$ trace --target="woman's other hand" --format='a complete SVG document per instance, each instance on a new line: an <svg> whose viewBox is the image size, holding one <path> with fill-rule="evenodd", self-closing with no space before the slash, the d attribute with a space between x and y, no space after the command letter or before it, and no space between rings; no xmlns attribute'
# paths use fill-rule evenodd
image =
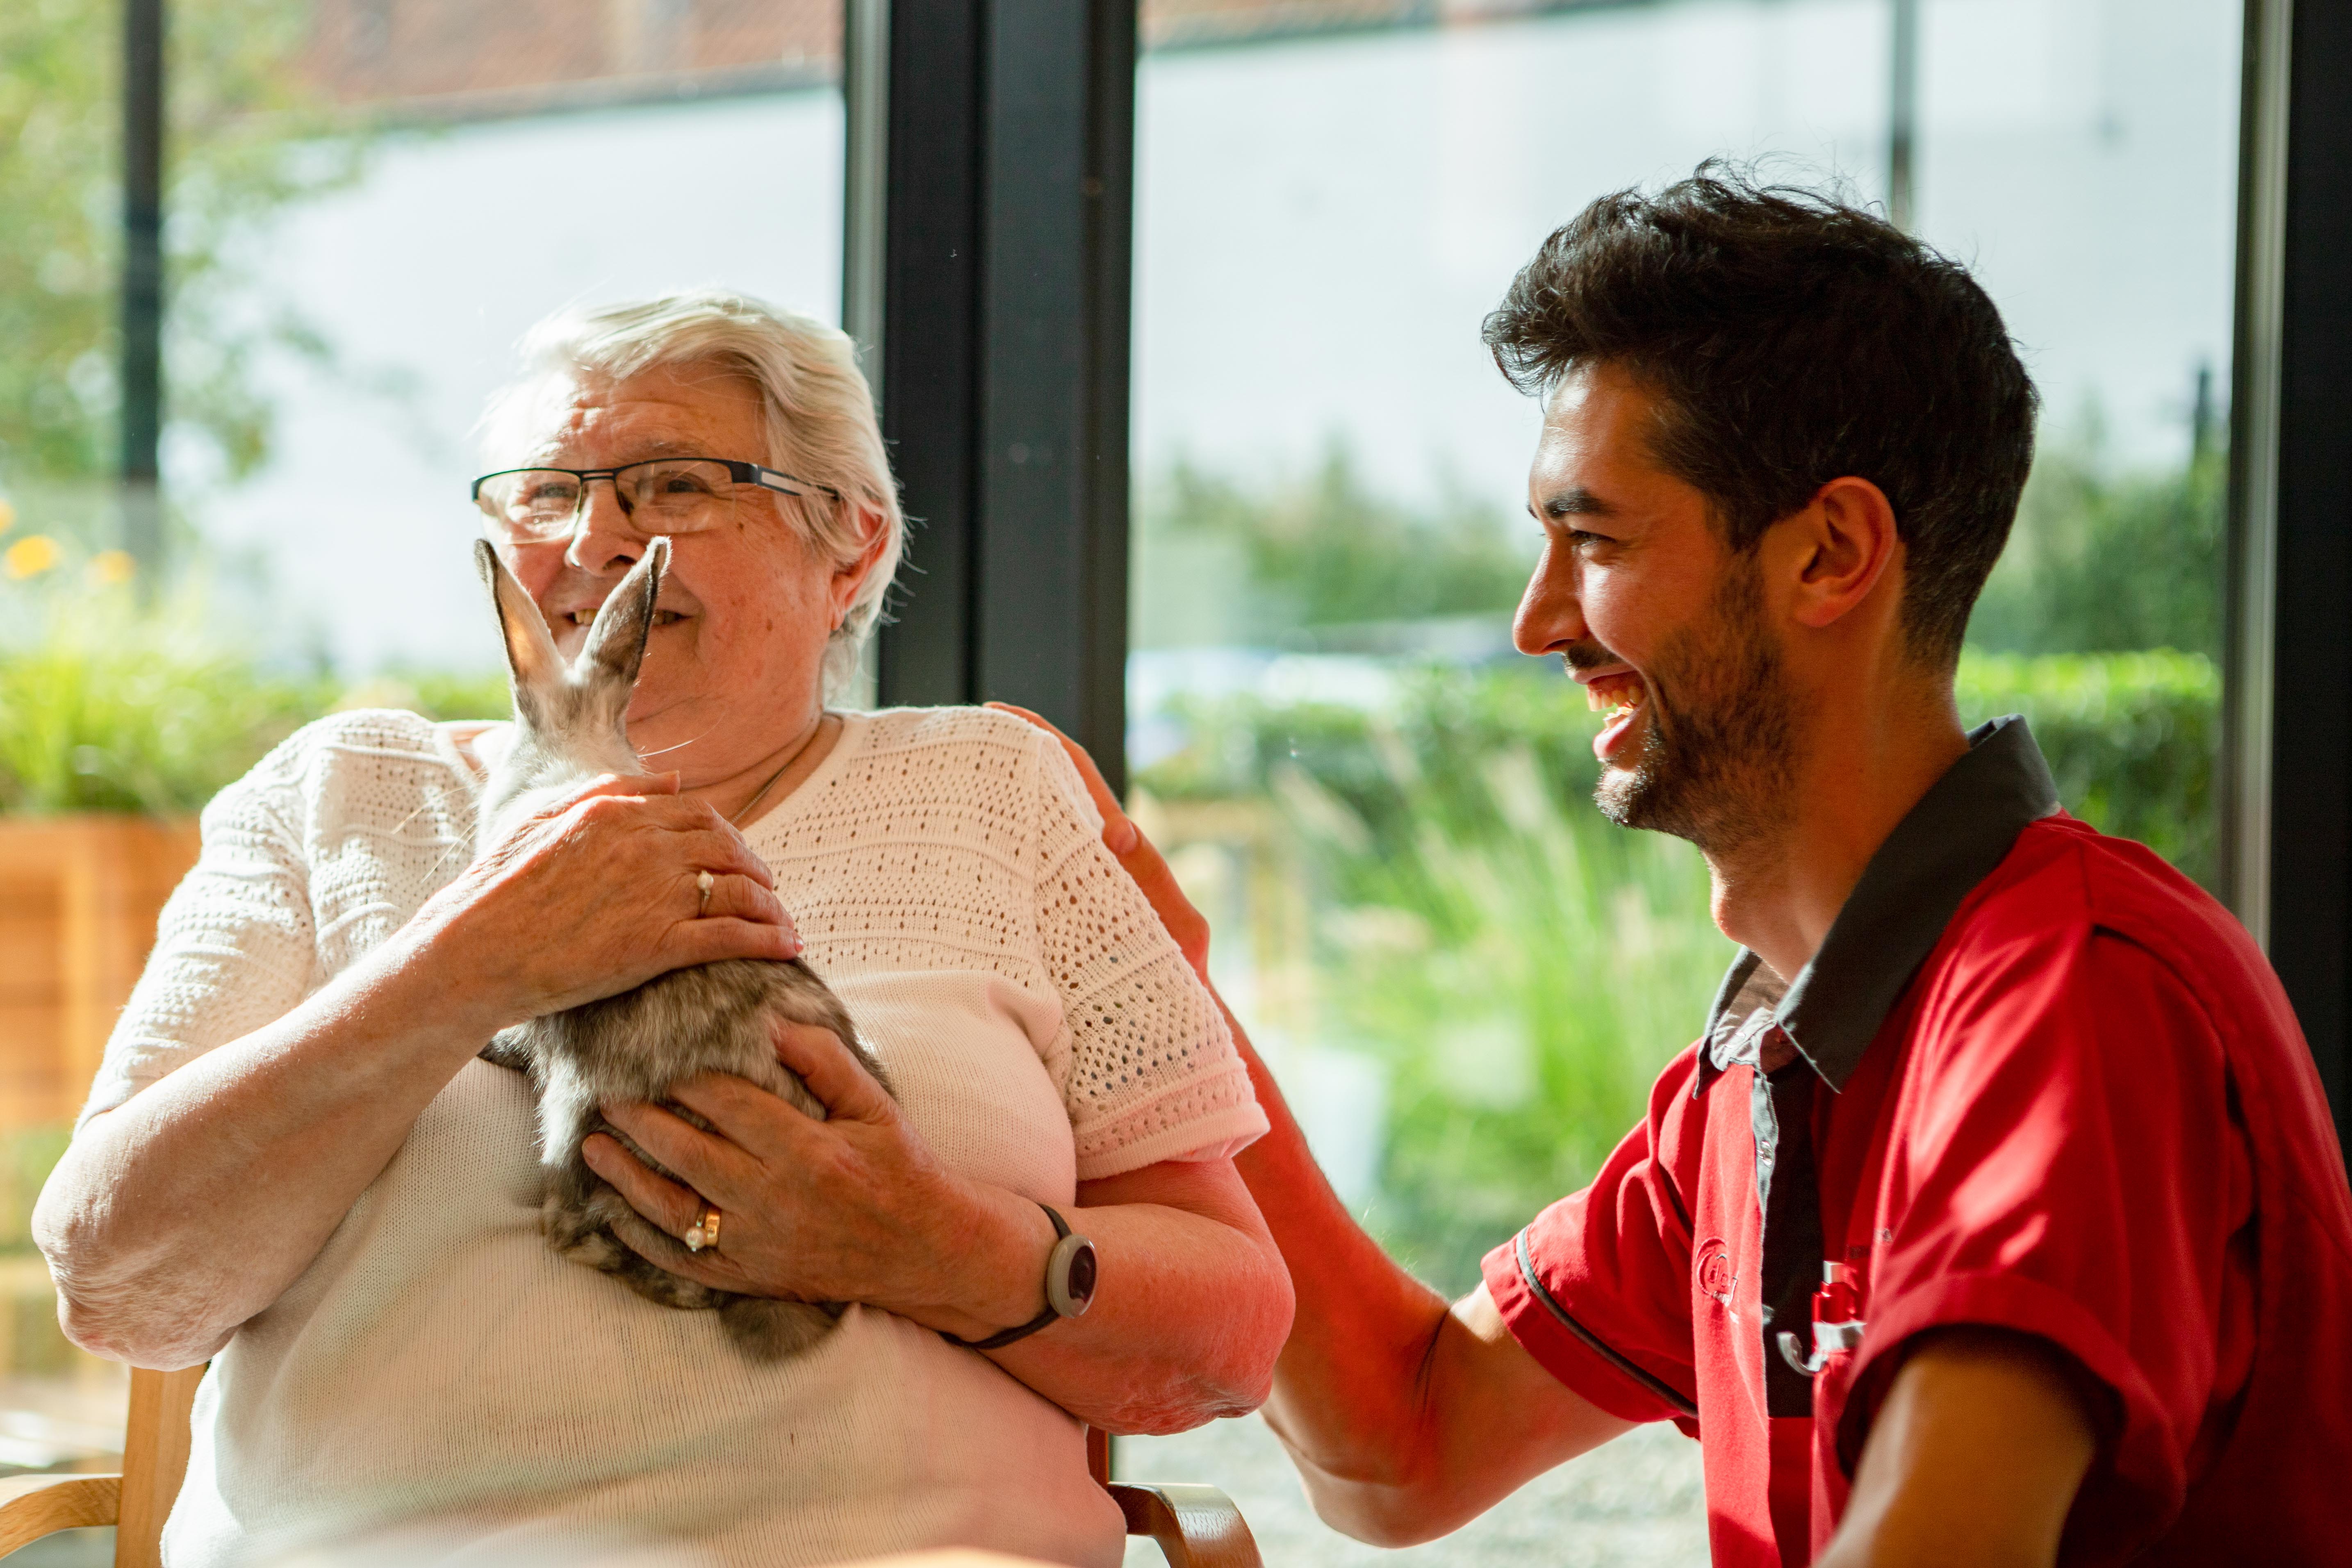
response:
<svg viewBox="0 0 2352 1568"><path fill-rule="evenodd" d="M777 1054L828 1110L822 1122L741 1078L710 1073L678 1083L669 1098L711 1124L707 1132L662 1108L640 1102L604 1106L607 1119L688 1185L658 1176L606 1134L593 1135L583 1148L588 1164L618 1189L643 1218L616 1226L631 1247L665 1268L718 1289L812 1301L860 1301L880 1305L934 1328L984 1335L992 1330L959 1305L950 1279L971 1237L955 1216L982 1203L977 1193L946 1170L905 1121L897 1104L830 1030L785 1023L777 1030ZM723 1215L719 1247L687 1256L669 1243L697 1224L707 1202Z"/></svg>
<svg viewBox="0 0 2352 1568"><path fill-rule="evenodd" d="M1074 763L1105 823L1103 843L1146 897L1196 974L1208 983L1209 923L1187 897L1164 858L1127 813L1087 752L1046 720L1033 711L1001 701L985 705L1014 716L1053 735Z"/></svg>
<svg viewBox="0 0 2352 1568"><path fill-rule="evenodd" d="M658 1266L719 1289L801 1300L866 1302L965 1341L1028 1321L1043 1310L1045 1265L1056 1237L1038 1204L1003 1188L959 1177L942 1167L889 1098L835 1037L822 1028L789 1025L778 1030L778 1055L830 1111L822 1122L741 1079L712 1075L679 1085L674 1100L712 1123L709 1132L650 1104L607 1105L606 1117L680 1180L660 1177L608 1136L591 1137L583 1152L643 1218L616 1227L627 1244ZM1293 1310L1289 1279L1270 1235L1231 1160L1171 1161L1080 1185L1065 1218L1097 1249L1100 1283L1089 1310L985 1355L1080 1419L1120 1432L1174 1431L1252 1409L1265 1398ZM688 1255L675 1242L700 1219L706 1202L722 1215L718 1248Z"/></svg>
<svg viewBox="0 0 2352 1568"><path fill-rule="evenodd" d="M764 863L711 805L679 794L677 775L599 778L522 822L425 905L412 931L415 938L443 955L436 966L463 997L483 1007L499 1026L616 994L675 969L733 958L789 959L800 945ZM711 878L707 901L700 884L704 872Z"/></svg>

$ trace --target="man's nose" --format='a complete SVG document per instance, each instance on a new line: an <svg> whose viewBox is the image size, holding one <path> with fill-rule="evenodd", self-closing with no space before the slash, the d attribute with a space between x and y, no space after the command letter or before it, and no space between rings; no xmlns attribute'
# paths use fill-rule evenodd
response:
<svg viewBox="0 0 2352 1568"><path fill-rule="evenodd" d="M1583 620L1571 552L1547 542L1514 616L1513 644L1521 653L1539 658L1559 653L1586 639L1588 631Z"/></svg>
<svg viewBox="0 0 2352 1568"><path fill-rule="evenodd" d="M627 513L622 509L616 487L611 480L598 479L585 483L579 516L574 519L574 531L565 554L566 564L593 575L610 576L625 573L642 556L646 542L634 531Z"/></svg>

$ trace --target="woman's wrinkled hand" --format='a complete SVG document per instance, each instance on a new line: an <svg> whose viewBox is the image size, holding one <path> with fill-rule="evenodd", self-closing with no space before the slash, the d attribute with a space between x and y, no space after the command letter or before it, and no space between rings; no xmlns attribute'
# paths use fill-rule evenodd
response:
<svg viewBox="0 0 2352 1568"><path fill-rule="evenodd" d="M1104 822L1103 843L1141 890L1179 949L1204 984L1208 982L1209 923L1183 891L1163 857L1125 811L1088 753L1045 719L1032 711L1000 701L985 705L1017 717L1053 735L1073 762Z"/></svg>
<svg viewBox="0 0 2352 1568"><path fill-rule="evenodd" d="M510 1023L620 994L674 969L732 958L789 959L800 944L764 863L712 805L679 794L677 774L599 778L522 823L432 900L419 923L454 984Z"/></svg>
<svg viewBox="0 0 2352 1568"><path fill-rule="evenodd" d="M904 1119L897 1104L830 1030L785 1023L776 1030L777 1055L828 1110L820 1121L744 1079L714 1073L683 1080L669 1098L711 1124L708 1132L658 1105L614 1102L603 1107L606 1119L678 1180L657 1174L608 1134L591 1135L582 1150L589 1166L621 1193L637 1215L614 1226L623 1240L650 1262L707 1285L740 1293L804 1300L869 1303L950 1332L984 1333L1000 1324L969 1315L974 1289L987 1289L962 1265L974 1218L988 1209L987 1195L947 1172ZM722 1215L718 1247L689 1255L676 1244L700 1218L707 1204ZM1043 1215L1031 1207L1025 1219L1045 1233Z"/></svg>

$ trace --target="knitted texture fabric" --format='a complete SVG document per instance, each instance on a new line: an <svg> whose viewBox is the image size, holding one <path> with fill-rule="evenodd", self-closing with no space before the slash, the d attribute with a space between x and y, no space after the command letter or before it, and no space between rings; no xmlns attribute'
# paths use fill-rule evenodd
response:
<svg viewBox="0 0 2352 1568"><path fill-rule="evenodd" d="M784 1564L961 1543L1084 1564L1120 1561L1118 1512L1087 1479L1078 1423L982 1357L890 1314L854 1307L815 1351L776 1366L751 1366L730 1349L713 1314L668 1310L550 1252L538 1235L534 1109L522 1077L476 1060L453 1078L301 1277L216 1357L198 1396L194 1456L165 1539L173 1568L199 1568L366 1530L412 1530L567 1552L651 1539L717 1563ZM1099 843L1100 821L1059 746L1027 724L984 710L853 713L818 770L745 835L769 865L813 966L834 985L893 1079L905 1117L950 1169L1060 1205L1080 1183L1163 1161L1223 1157L1266 1128L1221 1016L1134 887ZM470 861L478 778L452 731L407 713L341 714L299 731L206 809L201 863L166 906L154 954L110 1040L84 1121L185 1063L277 1019L394 932Z"/></svg>

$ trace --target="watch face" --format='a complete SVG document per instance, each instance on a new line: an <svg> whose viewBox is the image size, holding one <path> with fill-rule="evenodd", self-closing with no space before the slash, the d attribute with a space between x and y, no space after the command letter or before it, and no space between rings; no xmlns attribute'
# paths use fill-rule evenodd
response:
<svg viewBox="0 0 2352 1568"><path fill-rule="evenodd" d="M1097 1271L1097 1253L1091 1244L1087 1243L1078 1247L1070 1259L1067 1271L1066 1293L1075 1303L1083 1304L1089 1301L1096 1289Z"/></svg>

